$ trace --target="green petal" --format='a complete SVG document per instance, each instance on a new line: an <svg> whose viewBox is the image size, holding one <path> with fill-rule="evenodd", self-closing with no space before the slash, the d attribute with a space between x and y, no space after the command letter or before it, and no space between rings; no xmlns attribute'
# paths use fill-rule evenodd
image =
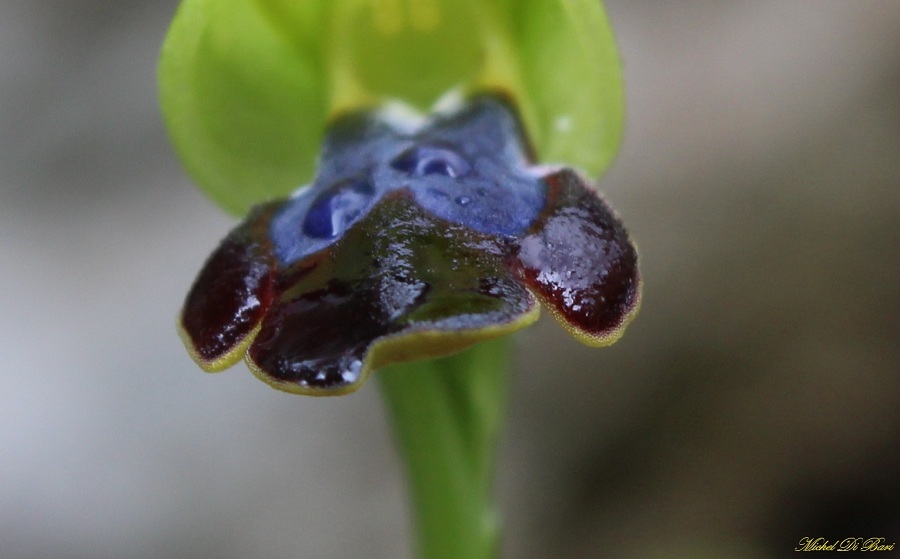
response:
<svg viewBox="0 0 900 559"><path fill-rule="evenodd" d="M600 0L510 0L508 11L514 21L514 39L522 69L524 94L520 96L528 131L537 148L539 159L546 162L559 162L582 168L595 177L608 168L619 147L623 118L623 93L619 60L612 31Z"/></svg>
<svg viewBox="0 0 900 559"><path fill-rule="evenodd" d="M253 204L266 199L286 195L312 176L326 116L326 97L321 77L321 58L318 52L302 52L279 33L252 1L187 0L181 4L163 47L159 70L160 93L163 112L173 143L192 177L213 200L234 213L245 214Z"/></svg>
<svg viewBox="0 0 900 559"><path fill-rule="evenodd" d="M622 120L622 89L614 40L599 0L253 0L183 0L162 50L160 66L160 94L165 121L178 151L193 178L209 196L231 212L245 213L254 203L287 194L312 178L321 137L331 114L397 98L424 110L448 91L498 90L510 96L521 112L540 161L572 163L595 175L607 168L618 146Z"/></svg>

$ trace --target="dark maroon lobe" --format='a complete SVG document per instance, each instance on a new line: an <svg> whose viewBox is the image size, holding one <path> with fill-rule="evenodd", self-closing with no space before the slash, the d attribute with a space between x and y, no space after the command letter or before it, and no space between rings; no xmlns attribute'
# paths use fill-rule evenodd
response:
<svg viewBox="0 0 900 559"><path fill-rule="evenodd" d="M209 364L221 358L244 340L261 321L272 301L274 272L272 268L267 230L272 207L264 206L258 208L237 228L228 235L207 261L187 296L181 316L181 325L202 365Z"/></svg>
<svg viewBox="0 0 900 559"><path fill-rule="evenodd" d="M391 192L334 244L279 271L276 303L272 304L247 355L259 374L286 390L325 393L348 392L364 381L368 354L374 343L388 336L403 337L414 347L411 355L425 356L428 340L416 341L416 335L425 332L446 334L472 332L513 323L535 307L535 299L509 272L505 263L511 250L505 242L456 224L435 218L415 204L409 191Z"/></svg>
<svg viewBox="0 0 900 559"><path fill-rule="evenodd" d="M626 322L638 303L640 284L636 252L625 229L608 205L571 170L563 169L544 178L548 188L547 204L528 234L520 240L517 266L524 281L537 292L545 303L550 304L569 325L598 340L614 335Z"/></svg>

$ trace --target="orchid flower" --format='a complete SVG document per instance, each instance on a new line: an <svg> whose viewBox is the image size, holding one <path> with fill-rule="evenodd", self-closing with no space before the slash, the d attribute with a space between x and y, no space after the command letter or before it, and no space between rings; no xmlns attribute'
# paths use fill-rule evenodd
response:
<svg viewBox="0 0 900 559"><path fill-rule="evenodd" d="M315 180L290 197L260 205L228 235L208 261L187 297L180 321L182 336L193 358L207 371L223 370L243 357L256 376L278 389L310 395L342 394L356 390L374 369L398 361L441 356L528 325L538 317L539 301L577 338L590 345L603 346L616 341L638 307L640 291L636 252L616 215L577 172L564 167L534 167L532 151L511 105L498 98L486 95L455 103L425 119L411 119L399 108L351 112L336 119L329 128Z"/></svg>
<svg viewBox="0 0 900 559"><path fill-rule="evenodd" d="M491 503L491 472L504 401L508 355L503 336L535 321L543 307L579 340L595 347L614 342L635 314L641 297L636 251L618 217L596 193L592 179L607 169L619 146L623 114L623 94L615 42L600 0L182 0L163 45L159 69L161 106L170 137L190 176L215 203L243 219L211 254L189 292L179 316L179 331L189 352L205 371L220 371L243 358L258 377L278 389L308 395L340 395L357 390L375 370L410 477L420 559L486 559L497 556L499 531Z"/></svg>

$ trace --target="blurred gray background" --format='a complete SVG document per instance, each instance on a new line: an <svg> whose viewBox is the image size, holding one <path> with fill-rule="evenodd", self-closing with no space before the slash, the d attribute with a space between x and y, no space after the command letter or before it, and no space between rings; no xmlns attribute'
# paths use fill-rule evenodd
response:
<svg viewBox="0 0 900 559"><path fill-rule="evenodd" d="M628 118L624 149L600 187L628 224L641 249L646 285L642 313L621 342L605 351L581 347L548 318L521 334L507 429L498 466L497 491L506 526L504 558L789 557L801 537L878 536L900 541L900 120L900 2L768 0L732 3L609 0L606 4L620 42L627 86ZM175 333L174 316L202 261L234 222L202 197L185 176L167 142L156 104L155 62L175 1L10 0L0 3L0 537L0 558L411 558L405 490L375 383L349 397L321 400L282 395L254 379L242 366L217 376L203 375L189 359Z"/></svg>

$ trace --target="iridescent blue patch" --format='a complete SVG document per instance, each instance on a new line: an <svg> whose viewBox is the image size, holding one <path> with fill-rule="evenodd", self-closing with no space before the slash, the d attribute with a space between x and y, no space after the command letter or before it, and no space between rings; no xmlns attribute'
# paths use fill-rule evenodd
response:
<svg viewBox="0 0 900 559"><path fill-rule="evenodd" d="M378 113L355 113L343 117L332 126L319 165L319 174L312 185L303 189L273 217L270 234L282 265L289 265L329 246L340 238L349 227L361 219L389 192L407 189L421 207L436 217L489 235L520 236L530 227L544 206L546 195L546 185L528 169L528 159L517 120L502 102L488 97L478 99L457 113L437 116L415 132L404 131L380 118Z"/></svg>

